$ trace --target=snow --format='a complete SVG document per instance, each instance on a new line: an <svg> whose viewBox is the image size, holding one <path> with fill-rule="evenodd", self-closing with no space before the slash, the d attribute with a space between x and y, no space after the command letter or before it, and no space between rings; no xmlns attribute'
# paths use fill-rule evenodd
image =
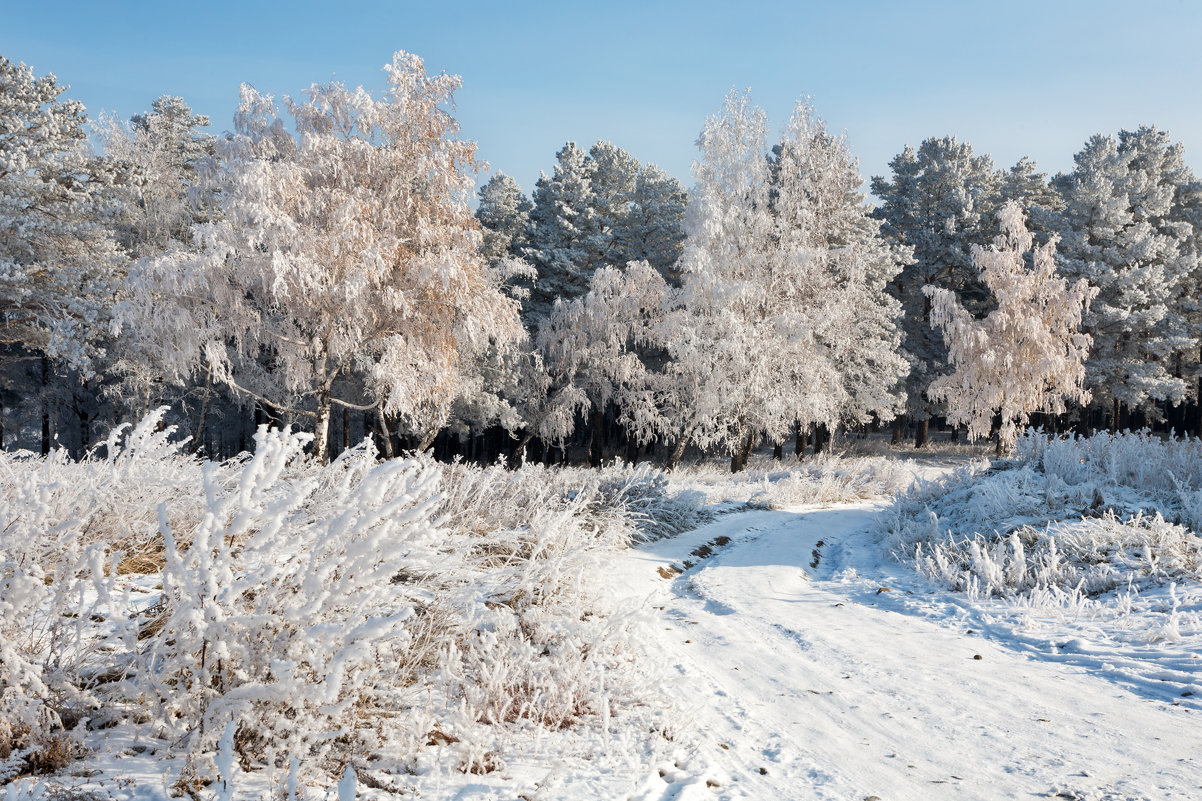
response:
<svg viewBox="0 0 1202 801"><path fill-rule="evenodd" d="M1158 583L1102 601L1052 602L1037 592L1001 597L955 591L894 558L879 515L896 502L880 492L888 484L879 460L832 462L878 476L877 495L854 501L855 492L815 482L805 490L796 475L762 467L725 482L701 469L671 475L677 490L711 502L688 531L609 553L599 585L608 593L612 626L632 627L640 652L629 670L580 674L597 685L595 710L563 726L517 725L494 739L427 747L404 771L386 770L389 761L332 767L327 786L297 786L296 765L247 771L235 768L232 725L217 748L219 781L202 791L202 798L422 798L550 800L588 798L646 801L704 799L1007 799L1026 796L1097 800L1195 798L1202 787L1202 730L1194 722L1202 707L1202 590L1196 582ZM167 798L184 761L152 726L124 725L92 734L102 745L54 781L114 799ZM493 507L487 492L515 493L520 489L566 481L575 473L525 470L531 476L509 488L486 472L464 472L448 479L451 497L480 496L478 508L456 500L466 514ZM936 480L964 461L942 459L901 463L916 477ZM479 747L483 761L501 748L496 768L477 774L460 772L466 750ZM6 787L6 799L44 797L34 780L22 779ZM795 504L807 492L835 502ZM635 686L643 693L641 703L627 703ZM649 479L636 471L626 481Z"/></svg>
<svg viewBox="0 0 1202 801"><path fill-rule="evenodd" d="M1113 656L1079 639L1068 647L1071 659L1045 650L1037 637L933 586L891 561L868 533L880 502L736 513L678 539L642 547L625 564L628 591L646 589L661 621L655 646L677 679L666 689L692 717L685 726L693 735L678 764L658 781L643 781L631 798L964 798L1012 798L1028 794L1089 798L1192 798L1202 786L1198 757L1202 733L1192 724L1197 703L1166 704L1154 669L1140 681L1116 681ZM682 561L695 544L729 536L730 544L669 583L658 578L655 567ZM1199 661L1175 655L1180 672L1201 681Z"/></svg>

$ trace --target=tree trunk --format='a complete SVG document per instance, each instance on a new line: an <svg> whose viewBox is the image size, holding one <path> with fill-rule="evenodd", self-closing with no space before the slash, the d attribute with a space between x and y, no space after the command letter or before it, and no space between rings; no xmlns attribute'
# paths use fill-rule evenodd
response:
<svg viewBox="0 0 1202 801"><path fill-rule="evenodd" d="M804 459L806 452L807 442L809 438L809 426L804 426L800 423L797 423L795 445L795 455L799 461Z"/></svg>
<svg viewBox="0 0 1202 801"><path fill-rule="evenodd" d="M350 448L350 409L347 407L343 407L342 422L342 450L345 451Z"/></svg>
<svg viewBox="0 0 1202 801"><path fill-rule="evenodd" d="M378 406L375 411L375 421L374 426L377 433L379 448L386 459L392 459L395 455L392 439L392 435L387 423L383 408Z"/></svg>
<svg viewBox="0 0 1202 801"><path fill-rule="evenodd" d="M906 415L899 415L893 419L891 445L897 445L901 444L904 437L904 431L906 423Z"/></svg>
<svg viewBox="0 0 1202 801"><path fill-rule="evenodd" d="M1116 435L1119 431L1120 422L1121 404L1119 399L1116 397L1112 399L1111 424L1110 429L1111 433Z"/></svg>
<svg viewBox="0 0 1202 801"><path fill-rule="evenodd" d="M327 464L329 460L329 429L331 417L332 405L329 391L321 391L316 398L316 416L313 446L313 455L323 464Z"/></svg>
<svg viewBox="0 0 1202 801"><path fill-rule="evenodd" d="M915 427L915 448L924 448L927 444L929 432L929 419L925 419L916 422Z"/></svg>
<svg viewBox="0 0 1202 801"><path fill-rule="evenodd" d="M206 371L206 379L202 394L202 400L192 441L189 448L190 453L195 453L203 448L208 413L211 395L211 366ZM211 459L215 458L214 454L205 454Z"/></svg>
<svg viewBox="0 0 1202 801"><path fill-rule="evenodd" d="M43 355L41 362L42 404L41 435L41 456L49 455L51 447L51 433L48 388L49 384L49 359Z"/></svg>
<svg viewBox="0 0 1202 801"><path fill-rule="evenodd" d="M1194 435L1202 439L1202 375L1200 375L1197 382L1197 392Z"/></svg>
<svg viewBox="0 0 1202 801"><path fill-rule="evenodd" d="M816 424L814 427L814 453L817 455L825 451L829 443L829 430L825 424Z"/></svg>
<svg viewBox="0 0 1202 801"><path fill-rule="evenodd" d="M594 405L590 420L589 462L592 467L599 468L603 461L604 432L605 416L604 409Z"/></svg>
<svg viewBox="0 0 1202 801"><path fill-rule="evenodd" d="M748 431L744 438L736 447L731 460L731 472L736 473L742 471L746 467L752 450L754 446L754 432Z"/></svg>
<svg viewBox="0 0 1202 801"><path fill-rule="evenodd" d="M637 464L639 458L640 448L637 438L629 435L628 432L626 444L626 462L631 465Z"/></svg>
<svg viewBox="0 0 1202 801"><path fill-rule="evenodd" d="M673 471L682 458L691 438L692 432L692 427L682 432L669 458L666 468Z"/></svg>
<svg viewBox="0 0 1202 801"><path fill-rule="evenodd" d="M783 461L783 445L780 441L774 444L773 453L773 461Z"/></svg>
<svg viewBox="0 0 1202 801"><path fill-rule="evenodd" d="M512 469L520 468L525 463L526 450L534 436L533 428L528 428L525 434L515 447L511 450L509 462Z"/></svg>

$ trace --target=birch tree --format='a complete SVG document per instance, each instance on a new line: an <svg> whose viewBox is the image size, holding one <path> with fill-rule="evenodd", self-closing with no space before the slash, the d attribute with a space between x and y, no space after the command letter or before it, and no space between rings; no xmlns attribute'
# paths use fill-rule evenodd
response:
<svg viewBox="0 0 1202 801"><path fill-rule="evenodd" d="M932 325L942 331L953 372L934 380L927 391L933 399L947 402L949 421L966 424L970 440L989 436L996 415L1000 416L997 438L998 455L1012 448L1020 426L1026 425L1032 412L1065 413L1065 401L1087 403L1091 394L1085 387L1085 361L1093 339L1079 330L1083 315L1098 291L1082 278L1073 283L1055 274L1055 237L1042 246L1033 247L1034 236L1027 230L1019 204L1010 200L999 213L1001 232L991 248L973 247L972 260L983 282L997 300L997 307L983 319L975 319L951 290L929 285L922 291L932 302Z"/></svg>
<svg viewBox="0 0 1202 801"><path fill-rule="evenodd" d="M215 157L202 165L202 181L220 194L221 219L194 226L194 244L142 262L129 283L133 299L124 307L124 324L159 350L181 379L204 357L218 380L285 413L313 420L315 456L326 458L331 406L376 409L398 417L429 441L441 425L481 350L509 345L520 333L516 302L500 292L498 274L487 269L480 252L481 232L468 205L477 167L474 144L457 139L458 124L446 109L461 81L456 75L428 76L419 57L399 51L387 68L388 90L381 98L334 83L310 86L302 100L283 99L290 126L269 97L244 84L234 132L218 140ZM353 371L362 375L366 398L335 397L335 382Z"/></svg>

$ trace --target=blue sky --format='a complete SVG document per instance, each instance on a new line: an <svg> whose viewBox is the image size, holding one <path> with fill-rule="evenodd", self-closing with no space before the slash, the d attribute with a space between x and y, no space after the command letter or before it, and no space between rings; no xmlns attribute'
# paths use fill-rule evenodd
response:
<svg viewBox="0 0 1202 801"><path fill-rule="evenodd" d="M865 176L886 173L891 156L926 137L953 134L1006 166L1028 154L1047 172L1071 169L1073 156L1089 135L1154 123L1185 143L1187 162L1202 167L1202 4L1177 0L977 3L963 2L680 2L534 3L500 2L294 2L286 3L71 2L0 0L0 55L57 75L94 115L104 109L129 118L164 93L180 95L222 131L230 127L241 81L276 95L297 94L311 82L333 79L374 89L383 87L382 66L398 48L422 55L429 70L459 73L465 81L456 101L464 136L479 141L481 157L515 177L527 192L564 142L608 139L690 183L697 132L731 87L748 88L779 130L797 97L807 93L833 129L846 130Z"/></svg>

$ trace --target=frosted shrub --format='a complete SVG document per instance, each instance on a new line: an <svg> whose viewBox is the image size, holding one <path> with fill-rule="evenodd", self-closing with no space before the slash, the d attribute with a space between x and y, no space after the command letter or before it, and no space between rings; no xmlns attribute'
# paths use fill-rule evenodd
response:
<svg viewBox="0 0 1202 801"><path fill-rule="evenodd" d="M1202 543L1197 534L1202 493L1202 444L1197 440L1161 440L1146 434L1100 435L1086 439L1060 439L1029 430L1017 441L1015 461L1000 462L986 472L977 467L911 488L878 520L878 531L898 557L954 589L999 596L1011 596L1051 590L1093 597L1117 588L1202 579Z"/></svg>
<svg viewBox="0 0 1202 801"><path fill-rule="evenodd" d="M205 470L206 514L182 552L162 510L166 563L162 576L167 614L143 664L138 683L153 689L162 707L160 717L191 738L190 750L210 752L227 725L236 723L239 741L267 742L279 752L315 756L335 737L349 735L361 722L363 708L392 706L383 677L409 639L404 622L414 614L414 588L393 581L401 570L426 570L439 558L433 516L439 474L427 464L396 460L375 465L370 451L356 450L334 469L334 480L312 468L287 474L311 436L259 430L254 457L243 466L237 484L226 493L217 485L217 465Z"/></svg>
<svg viewBox="0 0 1202 801"><path fill-rule="evenodd" d="M309 782L354 760L392 771L429 770L423 751L440 746L452 754L439 762L472 772L497 769L508 737L524 730L571 726L586 718L608 719L643 698L636 619L617 612L604 590L605 566L632 538L662 535L700 519L695 496L672 489L662 473L649 467L570 470L481 468L439 464L425 456L380 462L368 442L324 466L302 455L310 436L260 429L254 455L219 464L182 457L154 416L85 460L1 456L9 468L0 495L0 652L0 779L59 767L109 728L144 722L164 753L187 755L181 786L228 775L216 768L235 757L243 770L272 767ZM125 547L147 555L131 573ZM110 510L106 525L90 522L98 509Z"/></svg>

